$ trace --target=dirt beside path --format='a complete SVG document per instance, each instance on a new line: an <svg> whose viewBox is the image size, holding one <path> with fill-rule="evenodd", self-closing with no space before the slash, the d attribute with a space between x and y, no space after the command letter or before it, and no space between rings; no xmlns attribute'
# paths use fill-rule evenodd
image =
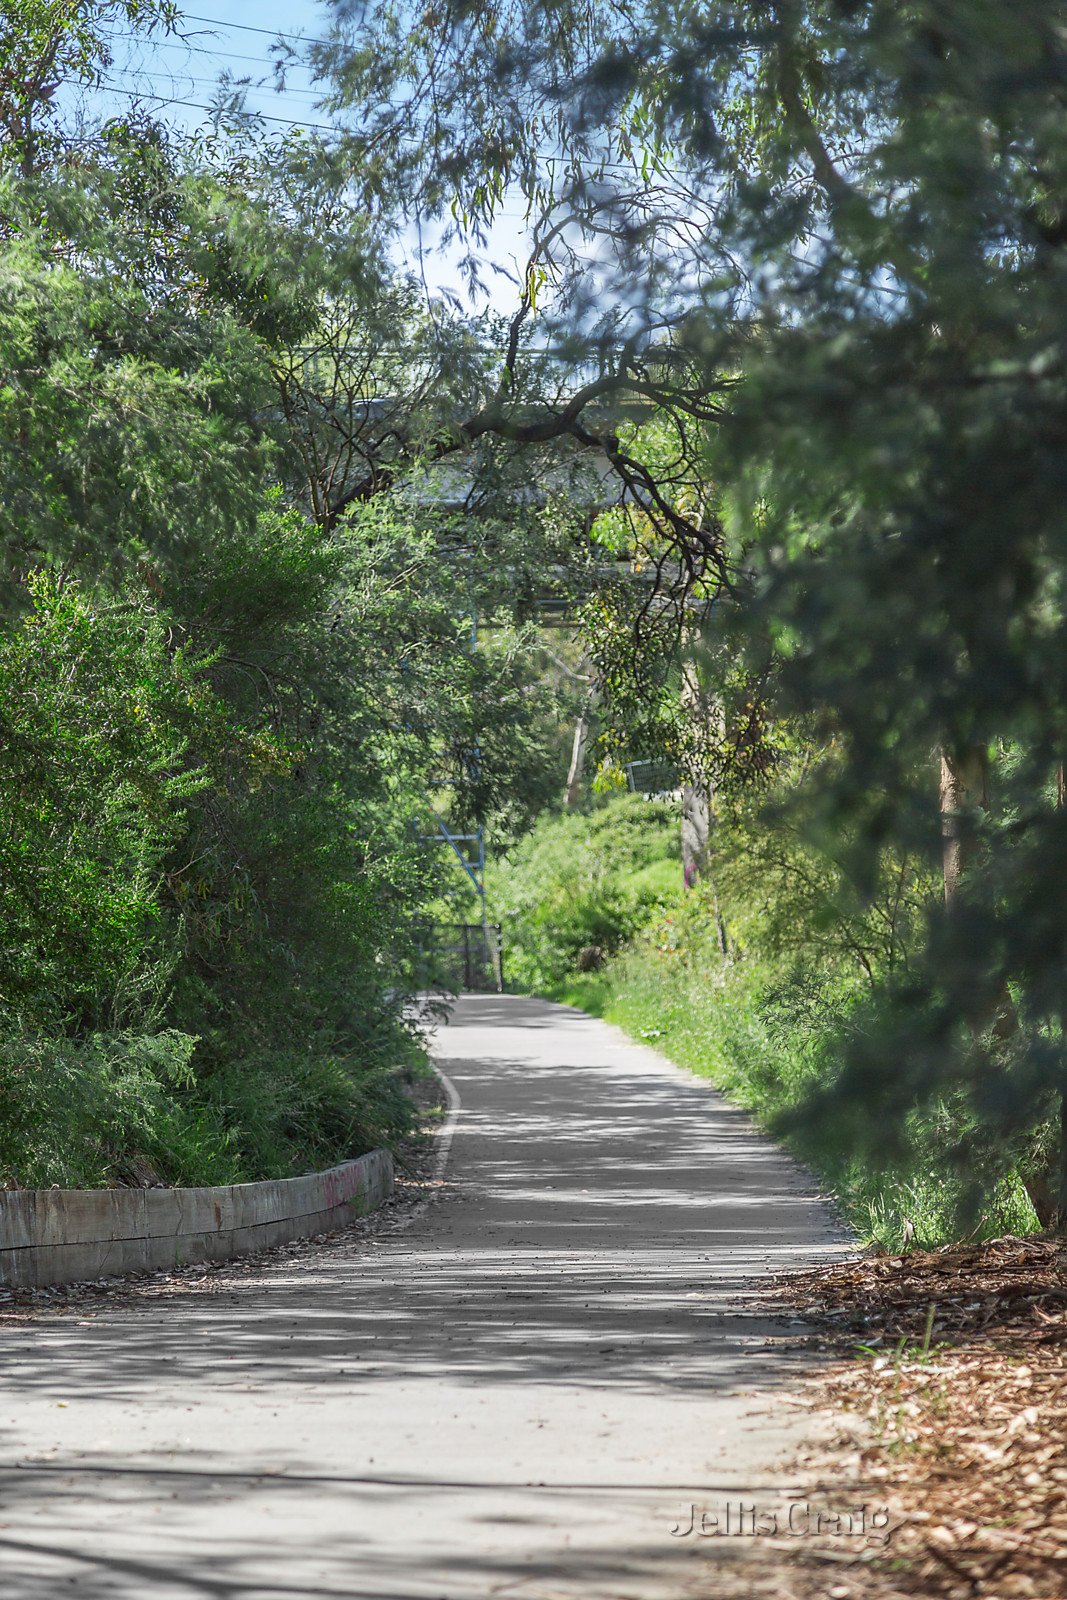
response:
<svg viewBox="0 0 1067 1600"><path fill-rule="evenodd" d="M1034 1236L893 1257L882 1254L787 1277L778 1286L783 1305L816 1322L811 1341L839 1358L809 1390L815 1408L841 1407L856 1420L862 1447L835 1452L825 1464L834 1474L861 1477L891 1508L894 1531L890 1549L863 1573L863 1587L852 1587L857 1575L845 1573L841 1591L875 1600L922 1596L934 1600L1063 1600L1067 1593L1067 1239Z"/></svg>

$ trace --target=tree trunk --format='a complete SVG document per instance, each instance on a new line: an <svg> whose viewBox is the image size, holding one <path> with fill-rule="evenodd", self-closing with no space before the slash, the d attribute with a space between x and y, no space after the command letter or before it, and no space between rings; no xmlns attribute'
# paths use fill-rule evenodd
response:
<svg viewBox="0 0 1067 1600"><path fill-rule="evenodd" d="M943 843L943 869L945 902L951 908L974 853L974 841L965 837L960 818L969 806L989 810L989 762L985 749L971 745L955 751L942 750L940 795ZM1041 1229L1067 1226L1067 1094L1061 1097L1060 1117L1061 1127L1058 1173L1053 1168L1022 1180ZM998 1039L1008 1039L1016 1030L1019 1022L1006 984L995 1004L993 1013L975 1014L967 1020L975 1036L990 1026ZM1057 774L1057 796L1060 806L1064 800L1064 780L1062 767Z"/></svg>
<svg viewBox="0 0 1067 1600"><path fill-rule="evenodd" d="M687 782L682 789L681 841L684 885L690 890L700 882L706 882L711 890L712 903L720 952L725 959L728 951L725 923L722 915L710 859L710 843L713 816L712 797L708 789Z"/></svg>
<svg viewBox="0 0 1067 1600"><path fill-rule="evenodd" d="M1053 1228L1060 1232L1067 1232L1067 1086L1063 1086L1059 1098L1059 1140L1058 1161L1052 1161L1046 1170L1023 1182L1041 1227L1046 1230ZM1067 800L1067 776L1062 762L1056 769L1057 807L1063 809ZM1067 1031L1061 1018L1061 1032Z"/></svg>
<svg viewBox="0 0 1067 1600"><path fill-rule="evenodd" d="M964 813L971 807L986 813L990 806L988 754L983 746L964 746L953 751L943 750L941 757L940 799L943 845L943 875L946 906L951 909L957 898L960 885L974 858L976 841L969 835ZM991 1007L976 1012L967 1019L972 1031L976 1036L991 1026L996 1038L1007 1039L1017 1030L1017 1017L1006 983Z"/></svg>
<svg viewBox="0 0 1067 1600"><path fill-rule="evenodd" d="M961 880L974 854L973 842L962 836L961 815L972 805L987 811L989 804L988 756L983 748L971 746L957 752L942 751L941 762L940 805L942 822L944 891L946 904L951 905L955 899Z"/></svg>
<svg viewBox="0 0 1067 1600"><path fill-rule="evenodd" d="M1054 1203L1049 1195L1051 1216L1048 1222L1043 1222L1042 1226L1055 1226L1059 1232L1067 1232L1067 1082L1060 1090L1060 1128L1058 1185ZM1057 807L1062 810L1067 802L1067 774L1064 763L1057 765ZM1061 1022L1061 1032L1064 1030Z"/></svg>
<svg viewBox="0 0 1067 1600"><path fill-rule="evenodd" d="M684 886L691 889L705 876L707 869L711 814L710 799L706 790L687 782L682 789L681 844Z"/></svg>
<svg viewBox="0 0 1067 1600"><path fill-rule="evenodd" d="M563 798L564 807L574 807L580 799L587 751L591 729L593 711L597 696L596 686L592 685L586 696L575 729L570 762Z"/></svg>
<svg viewBox="0 0 1067 1600"><path fill-rule="evenodd" d="M708 883L711 893L713 910L720 953L725 959L728 949L727 933L719 902L712 866L710 847L714 814L714 795L709 783L702 784L686 781L682 790L681 845L684 887L691 890L700 882ZM704 726L720 711L713 699L702 689L695 660L684 660L682 670L681 702L684 715ZM691 648L695 642L695 635L690 635L686 642Z"/></svg>

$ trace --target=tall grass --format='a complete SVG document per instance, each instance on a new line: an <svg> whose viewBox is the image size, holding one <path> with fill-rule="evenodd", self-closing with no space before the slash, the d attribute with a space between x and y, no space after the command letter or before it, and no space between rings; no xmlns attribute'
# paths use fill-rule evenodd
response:
<svg viewBox="0 0 1067 1600"><path fill-rule="evenodd" d="M789 978L779 966L744 956L726 961L704 941L680 950L675 940L662 938L662 928L649 931L599 973L575 975L553 988L551 996L613 1023L683 1067L712 1081L730 1101L749 1110L758 1124L777 1134L812 1172L860 1239L896 1251L912 1246L933 1247L972 1231L977 1238L1033 1231L1037 1222L1019 1178L1008 1171L996 1177L977 1220L966 1217L966 1183L943 1163L951 1111L912 1121L909 1157L877 1167L835 1144L831 1130L798 1126L783 1135L782 1127L813 1090L833 1080L848 1015L865 997L857 981L839 974L796 970Z"/></svg>

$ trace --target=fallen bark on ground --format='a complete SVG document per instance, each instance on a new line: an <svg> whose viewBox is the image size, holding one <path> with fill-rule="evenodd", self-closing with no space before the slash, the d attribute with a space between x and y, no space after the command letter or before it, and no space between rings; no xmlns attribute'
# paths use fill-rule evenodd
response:
<svg viewBox="0 0 1067 1600"><path fill-rule="evenodd" d="M786 1304L817 1322L820 1342L840 1351L843 1359L816 1382L814 1403L850 1411L868 1424L847 1469L887 1498L894 1508L894 1534L884 1557L865 1567L859 1588L843 1573L840 1593L867 1597L928 1596L941 1600L1063 1600L1067 1593L1067 1240L1035 1236L893 1256L878 1254L781 1279L777 1285Z"/></svg>

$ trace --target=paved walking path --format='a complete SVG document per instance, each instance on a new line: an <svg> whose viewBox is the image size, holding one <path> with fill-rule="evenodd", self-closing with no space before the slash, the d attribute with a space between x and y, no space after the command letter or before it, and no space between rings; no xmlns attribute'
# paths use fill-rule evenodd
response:
<svg viewBox="0 0 1067 1600"><path fill-rule="evenodd" d="M779 1324L760 1319L759 1274L841 1250L844 1239L806 1179L711 1090L603 1025L565 1008L520 998L464 998L434 1052L462 1098L448 1165L449 1192L407 1227L317 1248L204 1291L115 1303L0 1330L0 1595L5 1600L293 1600L396 1600L670 1600L716 1594L716 1540L671 1536L686 1505L720 1509L742 1497L775 1501L790 1484L779 1463L808 1425L787 1401L800 1373Z"/></svg>

